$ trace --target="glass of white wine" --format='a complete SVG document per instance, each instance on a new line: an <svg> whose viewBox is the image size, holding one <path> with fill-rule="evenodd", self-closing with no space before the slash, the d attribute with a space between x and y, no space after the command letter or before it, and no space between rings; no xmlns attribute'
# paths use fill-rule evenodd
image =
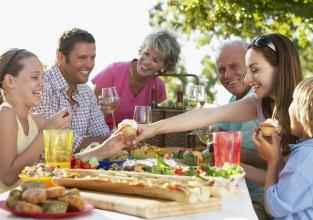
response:
<svg viewBox="0 0 313 220"><path fill-rule="evenodd" d="M195 133L198 137L201 142L202 143L207 146L210 146L208 145L212 144L213 140L213 132L217 130L212 126L206 126L208 127L200 128L195 130Z"/></svg>
<svg viewBox="0 0 313 220"><path fill-rule="evenodd" d="M102 92L101 101L100 103L104 112L107 114L111 114L112 116L113 130L116 130L116 122L114 112L118 106L119 102L119 97L116 87L109 87L107 88L102 88Z"/></svg>

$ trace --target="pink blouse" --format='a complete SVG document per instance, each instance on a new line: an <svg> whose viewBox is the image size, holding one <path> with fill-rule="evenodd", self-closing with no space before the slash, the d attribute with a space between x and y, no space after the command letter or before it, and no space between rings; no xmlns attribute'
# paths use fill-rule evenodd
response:
<svg viewBox="0 0 313 220"><path fill-rule="evenodd" d="M118 94L120 98L118 107L115 113L116 122L118 123L124 119L132 119L133 115L134 107L137 105L151 105L152 101L152 91L154 87L156 94L157 102L163 102L166 98L166 94L164 82L158 77L152 78L149 80L137 96L133 94L129 86L130 68L131 62L118 62L110 65L105 69L99 73L92 79L92 83L98 88L102 88L115 86L117 90ZM112 128L112 119L111 115L107 115L106 120L107 124Z"/></svg>

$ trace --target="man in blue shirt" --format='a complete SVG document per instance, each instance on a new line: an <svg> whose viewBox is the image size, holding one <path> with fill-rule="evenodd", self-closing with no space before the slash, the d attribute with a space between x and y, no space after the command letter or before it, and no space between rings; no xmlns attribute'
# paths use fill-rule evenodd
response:
<svg viewBox="0 0 313 220"><path fill-rule="evenodd" d="M245 71L245 60L244 56L248 45L244 42L239 40L235 40L233 41L228 41L224 43L219 51L216 61L217 72L218 74L218 78L221 83L232 95L229 103L233 102L242 98L250 94L250 87L242 81L242 76ZM251 120L253 121L234 123L221 123L216 126L222 130L229 131L233 130L236 131L241 131L242 135L242 147L250 149L254 149L254 145L252 141L252 135L253 131L257 126L256 120Z"/></svg>

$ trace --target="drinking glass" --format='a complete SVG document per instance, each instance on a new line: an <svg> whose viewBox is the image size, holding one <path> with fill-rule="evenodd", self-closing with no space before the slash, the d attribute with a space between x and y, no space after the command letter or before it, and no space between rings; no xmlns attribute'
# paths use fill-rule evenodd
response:
<svg viewBox="0 0 313 220"><path fill-rule="evenodd" d="M186 95L187 107L188 109L192 109L196 107L197 107L198 100L197 89L196 85L188 85L186 89Z"/></svg>
<svg viewBox="0 0 313 220"><path fill-rule="evenodd" d="M116 122L114 112L118 106L119 102L119 96L116 87L109 87L107 88L102 88L101 104L103 109L105 113L110 113L112 116L113 130L116 130Z"/></svg>
<svg viewBox="0 0 313 220"><path fill-rule="evenodd" d="M45 161L48 166L50 166L62 168L70 168L71 164L72 151L73 143L73 130L69 129L47 129L43 131L44 145Z"/></svg>
<svg viewBox="0 0 313 220"><path fill-rule="evenodd" d="M201 85L197 85L195 88L196 91L195 91L198 102L199 102L201 107L203 107L206 101L207 96L206 93L205 86Z"/></svg>
<svg viewBox="0 0 313 220"><path fill-rule="evenodd" d="M239 164L240 162L240 154L241 136L241 132L239 131L224 131L220 132L213 132L213 138L214 160L214 165L217 166L223 166L225 162L227 162L233 164Z"/></svg>
<svg viewBox="0 0 313 220"><path fill-rule="evenodd" d="M195 130L195 132L199 139L201 143L202 143L207 146L208 146L212 143L213 139L213 135L212 133L217 130L212 126L207 126L209 127L200 128Z"/></svg>
<svg viewBox="0 0 313 220"><path fill-rule="evenodd" d="M151 107L149 106L135 106L134 111L133 119L139 124L148 124L152 122L152 114Z"/></svg>

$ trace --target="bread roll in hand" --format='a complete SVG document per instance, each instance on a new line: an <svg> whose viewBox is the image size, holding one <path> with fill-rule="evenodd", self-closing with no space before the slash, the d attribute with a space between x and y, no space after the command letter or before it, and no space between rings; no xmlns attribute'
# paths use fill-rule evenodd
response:
<svg viewBox="0 0 313 220"><path fill-rule="evenodd" d="M277 120L271 119L267 119L260 125L260 129L264 137L265 136L273 136L271 135L275 132L279 133L281 132L281 128Z"/></svg>
<svg viewBox="0 0 313 220"><path fill-rule="evenodd" d="M129 139L134 139L136 137L137 133L138 125L136 121L134 120L128 119L124 119L123 121L118 124L118 128L117 131L121 132L123 134L124 138Z"/></svg>

